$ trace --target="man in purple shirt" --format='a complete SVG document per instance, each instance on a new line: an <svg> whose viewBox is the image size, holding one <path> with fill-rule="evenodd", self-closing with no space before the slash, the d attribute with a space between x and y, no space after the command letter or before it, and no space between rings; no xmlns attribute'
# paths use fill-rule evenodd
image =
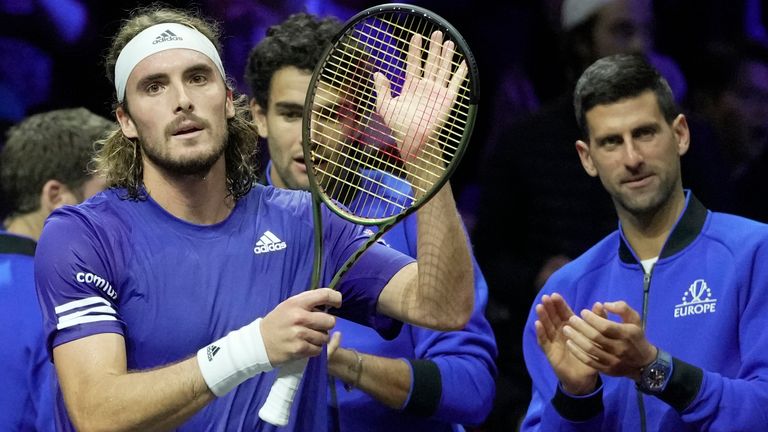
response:
<svg viewBox="0 0 768 432"><path fill-rule="evenodd" d="M473 300L472 263L449 187L445 187L419 213L419 254L416 261L381 245L373 245L336 291L321 289L307 292L312 264L312 220L309 194L256 186L253 162L257 133L247 120L245 101L232 95L218 53L218 38L209 22L179 11L155 8L135 12L118 33L107 56L107 72L117 91L116 115L121 128L101 143L95 166L105 175L110 189L79 207L53 213L44 230L36 258L36 280L60 387L57 416L59 429L274 430L256 416L274 379L272 369L293 360L311 357L287 430L325 430L325 358L321 355L335 321L332 315L318 311L325 307L340 308L338 314L393 336L399 328L394 319L440 329L461 328L471 316ZM326 212L323 233L326 243L322 282L327 283L343 262L368 238L363 230ZM424 82L438 92L440 83Z"/></svg>

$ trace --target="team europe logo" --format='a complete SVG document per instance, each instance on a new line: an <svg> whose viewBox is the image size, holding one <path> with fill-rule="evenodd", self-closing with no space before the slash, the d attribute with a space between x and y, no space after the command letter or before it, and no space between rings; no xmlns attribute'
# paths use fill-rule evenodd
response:
<svg viewBox="0 0 768 432"><path fill-rule="evenodd" d="M708 313L714 313L716 310L717 299L713 298L711 291L705 280L699 279L694 281L682 296L682 303L675 306L674 315L675 318Z"/></svg>

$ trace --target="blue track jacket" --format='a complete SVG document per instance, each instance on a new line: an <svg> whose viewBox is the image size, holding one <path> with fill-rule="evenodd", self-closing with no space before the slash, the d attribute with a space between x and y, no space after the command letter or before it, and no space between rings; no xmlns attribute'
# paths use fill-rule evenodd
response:
<svg viewBox="0 0 768 432"><path fill-rule="evenodd" d="M644 291L647 291L646 334L648 341L673 355L674 371L666 390L658 397L640 394L631 379L601 375L602 385L594 394L578 398L567 395L560 389L553 371L537 343L534 327L535 311L531 309L524 334L525 361L533 382L533 397L522 426L522 431L640 431L643 422L647 431L758 431L768 429L768 226L741 217L709 211L689 192L686 207L675 226L650 274L646 276L638 259L619 229L553 275L540 294L560 293L577 314L597 302L624 300L640 314L643 310ZM640 397L645 409L641 414Z"/></svg>

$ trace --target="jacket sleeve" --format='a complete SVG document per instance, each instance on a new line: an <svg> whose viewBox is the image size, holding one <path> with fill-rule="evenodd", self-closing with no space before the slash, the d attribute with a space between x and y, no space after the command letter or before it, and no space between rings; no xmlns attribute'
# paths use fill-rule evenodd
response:
<svg viewBox="0 0 768 432"><path fill-rule="evenodd" d="M493 332L484 315L488 299L488 288L484 276L473 257L475 284L475 301L473 313L464 329L450 332L438 332L413 326L410 327L414 346L413 359L408 359L412 375L412 385L408 399L403 407L404 411L446 422L473 425L482 423L491 411L495 394L495 389L497 346ZM403 220L402 237L392 245L405 251L412 256L416 256L417 220L412 216Z"/></svg>
<svg viewBox="0 0 768 432"><path fill-rule="evenodd" d="M768 242L762 241L750 261L751 268L737 269L746 273L743 282L739 320L738 337L740 352L733 360L740 363L738 374L734 377L728 377L716 372L701 369L688 365L681 370L690 375L690 379L674 381L678 372L674 370L668 389L677 393L677 400L685 402L687 396L690 403L679 406L683 421L692 425L695 429L717 431L750 430L765 430L768 419L768 349L768 334L766 327L768 316L768 265ZM697 375L701 378L700 388L690 384ZM677 369L679 360L675 358L675 367Z"/></svg>
<svg viewBox="0 0 768 432"><path fill-rule="evenodd" d="M492 408L495 395L495 379L497 372L495 361L497 350L494 336L489 323L483 315L487 301L487 286L480 270L475 262L475 304L473 313L466 327L462 330L449 332L436 332L411 326L415 344L414 355L420 362L427 361L432 365L410 361L413 376L411 393L404 409L418 414L429 415L434 419L452 423L475 425L483 422ZM429 378L437 372L440 386L436 391L426 388L436 380Z"/></svg>
<svg viewBox="0 0 768 432"><path fill-rule="evenodd" d="M558 381L550 364L537 342L534 325L536 318L534 307L540 297L540 293L529 313L523 335L523 347L525 363L532 380L532 398L520 429L524 432L575 431L591 431L602 430L604 415L602 396L602 382L593 394L582 397L569 396L559 388Z"/></svg>

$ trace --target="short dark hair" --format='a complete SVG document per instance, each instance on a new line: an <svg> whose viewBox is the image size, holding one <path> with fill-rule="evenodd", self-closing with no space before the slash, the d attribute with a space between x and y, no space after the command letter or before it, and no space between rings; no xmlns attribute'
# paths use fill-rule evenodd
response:
<svg viewBox="0 0 768 432"><path fill-rule="evenodd" d="M271 79L276 71L284 67L291 66L304 70L312 71L319 62L322 54L333 38L341 29L343 24L340 20L334 17L321 18L307 13L298 13L292 15L280 24L272 26L267 30L266 35L250 52L245 72L245 79L249 86L254 99L263 109L267 110Z"/></svg>
<svg viewBox="0 0 768 432"><path fill-rule="evenodd" d="M646 91L652 91L656 96L659 107L666 121L670 123L675 119L680 112L675 103L671 89L668 83L648 61L645 56L637 54L620 54L602 58L595 62L585 70L577 82L574 94L574 106L577 122L585 138L589 136L588 126L586 120L586 113L597 105L614 103L627 98L635 97Z"/></svg>
<svg viewBox="0 0 768 432"><path fill-rule="evenodd" d="M94 151L94 142L102 138L116 127L115 123L84 108L76 108L51 111L30 116L8 130L6 143L0 154L0 186L12 215L23 214L35 211L39 208L40 193L45 183L50 180L58 180L74 190L80 188L89 177L88 164Z"/></svg>

